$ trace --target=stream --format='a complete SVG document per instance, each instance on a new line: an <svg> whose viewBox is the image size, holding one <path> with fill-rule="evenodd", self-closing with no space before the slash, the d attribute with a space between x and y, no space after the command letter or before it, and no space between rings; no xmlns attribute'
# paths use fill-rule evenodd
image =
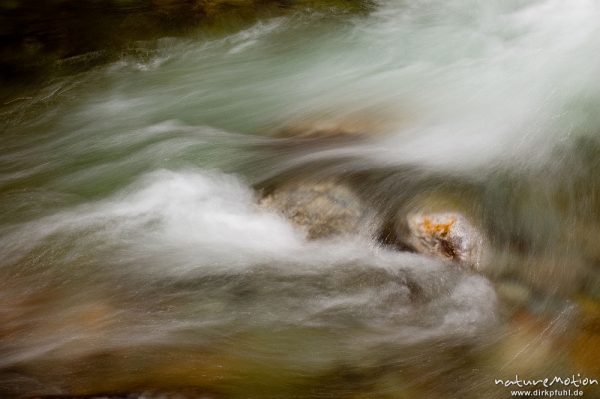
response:
<svg viewBox="0 0 600 399"><path fill-rule="evenodd" d="M593 0L425 1L381 0L366 14L304 10L263 17L237 31L217 34L202 32L138 43L137 53L85 71L49 79L34 90L7 100L0 110L0 397L49 397L53 395L101 395L182 398L427 398L508 398L511 390L494 379L574 377L600 378L600 24L600 4ZM368 206L386 218L432 205L467 216L487 238L487 252L478 270L467 270L428 256L391 247L362 232L312 241L278 212L257 205L262 191L275 182L306 178L348 177ZM308 131L343 132L340 140L304 139L293 134ZM587 398L600 397L598 385L580 387Z"/></svg>

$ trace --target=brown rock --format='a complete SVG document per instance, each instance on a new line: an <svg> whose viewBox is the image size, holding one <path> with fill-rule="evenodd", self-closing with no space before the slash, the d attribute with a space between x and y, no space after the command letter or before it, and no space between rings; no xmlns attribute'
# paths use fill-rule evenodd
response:
<svg viewBox="0 0 600 399"><path fill-rule="evenodd" d="M361 201L353 191L344 184L333 180L319 181L307 181L303 180L282 185L269 194L262 198L260 202L262 206L279 211L293 223L306 231L309 239L325 238L338 235L351 234L360 231L370 230L369 215Z"/></svg>
<svg viewBox="0 0 600 399"><path fill-rule="evenodd" d="M464 265L478 269L483 251L483 238L480 232L460 214L456 213L417 213L408 215L399 236L401 240L418 252L457 262Z"/></svg>

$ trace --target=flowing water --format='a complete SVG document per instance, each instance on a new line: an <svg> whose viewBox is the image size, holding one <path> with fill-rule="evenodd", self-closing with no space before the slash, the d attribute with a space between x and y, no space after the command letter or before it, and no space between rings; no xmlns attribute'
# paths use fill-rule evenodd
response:
<svg viewBox="0 0 600 399"><path fill-rule="evenodd" d="M71 394L178 392L194 397L235 398L506 398L510 389L494 384L494 378L576 376L600 378L600 157L600 4L593 0L482 1L464 0L397 1L379 1L368 14L305 11L263 18L242 30L224 35L197 33L181 39L160 38L144 58L125 56L110 65L55 79L32 93L13 98L3 106L0 169L0 397ZM464 213L479 226L490 246L478 273L467 271L422 255L400 251L363 234L311 241L279 214L256 205L260 189L279 180L301 176L349 178L370 208L387 218L431 204ZM281 137L281 132L311 129L353 132L352 139L313 141ZM596 387L585 387L586 398L599 394Z"/></svg>

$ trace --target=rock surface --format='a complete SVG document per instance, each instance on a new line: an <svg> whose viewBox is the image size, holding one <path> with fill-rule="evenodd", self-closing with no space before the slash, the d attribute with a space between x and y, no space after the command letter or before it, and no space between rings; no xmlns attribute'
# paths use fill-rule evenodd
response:
<svg viewBox="0 0 600 399"><path fill-rule="evenodd" d="M369 215L358 196L348 187L342 183L333 180L319 181L302 181L288 183L278 187L272 192L262 198L260 202L262 206L279 211L294 224L305 230L309 239L327 238L338 235L350 234L369 229Z"/></svg>
<svg viewBox="0 0 600 399"><path fill-rule="evenodd" d="M402 241L418 252L453 261L477 269L480 263L483 250L483 238L480 232L463 216L457 213L414 213L408 215L399 236Z"/></svg>

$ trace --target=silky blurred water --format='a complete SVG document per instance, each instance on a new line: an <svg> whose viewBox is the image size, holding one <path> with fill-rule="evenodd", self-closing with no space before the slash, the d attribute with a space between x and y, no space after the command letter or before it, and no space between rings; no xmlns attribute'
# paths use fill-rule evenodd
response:
<svg viewBox="0 0 600 399"><path fill-rule="evenodd" d="M220 36L199 32L184 38L158 39L147 57L126 56L111 65L55 79L3 105L0 170L0 396L120 394L145 392L182 392L192 397L268 398L505 398L510 390L494 384L494 378L539 378L578 374L599 379L600 326L600 85L600 5L595 1L381 1L366 15L305 11L264 19L240 31ZM431 206L466 214L485 234L489 249L479 272L467 271L423 255L399 251L364 233L311 242L281 215L257 205L260 190L277 181L308 176L313 178L346 177L372 210L386 219ZM313 131L347 132L349 138L331 141L296 138L281 133ZM599 393L593 387L584 389L587 398Z"/></svg>

